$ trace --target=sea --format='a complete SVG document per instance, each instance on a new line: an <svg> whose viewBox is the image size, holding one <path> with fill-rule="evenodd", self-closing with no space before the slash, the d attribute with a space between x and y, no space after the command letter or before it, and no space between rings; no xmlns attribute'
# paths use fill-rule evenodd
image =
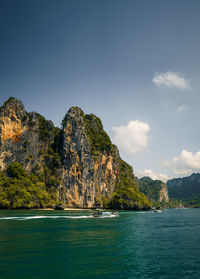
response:
<svg viewBox="0 0 200 279"><path fill-rule="evenodd" d="M166 209L161 212L141 211L121 211L119 216L114 216L102 218L94 218L91 211L56 211L34 210L0 210L0 279L83 279L116 279L120 278L133 279L200 279L200 209Z"/></svg>

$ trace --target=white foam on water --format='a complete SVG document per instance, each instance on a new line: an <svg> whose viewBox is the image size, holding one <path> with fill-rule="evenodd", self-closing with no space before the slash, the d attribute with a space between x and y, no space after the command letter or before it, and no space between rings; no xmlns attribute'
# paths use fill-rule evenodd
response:
<svg viewBox="0 0 200 279"><path fill-rule="evenodd" d="M29 220L46 219L79 219L96 218L92 215L75 216L61 215L39 215L37 216L22 216L4 217L0 217L0 221L11 220L15 220L20 221ZM113 214L114 215L105 216L101 216L97 218L112 218L117 216Z"/></svg>
<svg viewBox="0 0 200 279"><path fill-rule="evenodd" d="M11 220L16 220L20 221L29 220L46 219L79 219L96 218L92 215L76 216L69 216L65 215L61 216L57 215L58 216L52 215L47 216L49 215L44 216L41 215L37 216L22 216L6 217L0 217L0 221ZM112 218L117 216L115 215L111 215L109 216L102 216L98 218Z"/></svg>
<svg viewBox="0 0 200 279"><path fill-rule="evenodd" d="M117 215L113 214L110 215L100 216L100 218L110 218L117 217Z"/></svg>

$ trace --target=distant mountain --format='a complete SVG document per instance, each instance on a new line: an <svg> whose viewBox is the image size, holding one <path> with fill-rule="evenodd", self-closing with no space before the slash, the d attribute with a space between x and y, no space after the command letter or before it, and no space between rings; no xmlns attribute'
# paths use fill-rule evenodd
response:
<svg viewBox="0 0 200 279"><path fill-rule="evenodd" d="M167 185L169 193L170 198L178 199L183 200L192 200L192 199L196 200L200 200L200 174L198 173L194 173L190 176L182 178L178 178L170 180L167 181Z"/></svg>
<svg viewBox="0 0 200 279"><path fill-rule="evenodd" d="M139 179L138 178L136 183L137 183L141 192L143 193L152 201L154 205L159 205L164 204L169 202L168 190L166 184L163 182L159 180L153 180L149 177L146 177L146 176Z"/></svg>

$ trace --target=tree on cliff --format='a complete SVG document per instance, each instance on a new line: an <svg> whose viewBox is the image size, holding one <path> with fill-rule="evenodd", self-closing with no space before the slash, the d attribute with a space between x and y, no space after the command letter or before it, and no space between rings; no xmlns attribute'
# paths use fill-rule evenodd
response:
<svg viewBox="0 0 200 279"><path fill-rule="evenodd" d="M138 187L134 181L134 176L133 172L132 167L125 162L125 161L121 160L119 170L120 170L115 192L114 192L109 204L110 207L118 209L136 209L134 210L143 209L148 209L152 207L152 204L144 194L140 192Z"/></svg>
<svg viewBox="0 0 200 279"><path fill-rule="evenodd" d="M57 199L55 190L51 190L47 188L44 182L41 178L35 175L26 173L24 169L21 164L14 162L9 165L5 172L0 172L0 208L37 208L50 207L54 206L58 202Z"/></svg>

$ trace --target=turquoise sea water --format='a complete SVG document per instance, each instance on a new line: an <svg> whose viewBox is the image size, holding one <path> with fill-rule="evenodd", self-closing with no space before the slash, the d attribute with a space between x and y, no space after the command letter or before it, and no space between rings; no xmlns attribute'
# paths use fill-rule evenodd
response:
<svg viewBox="0 0 200 279"><path fill-rule="evenodd" d="M110 278L166 279L193 278L200 279L200 209L188 209L182 210L168 209L160 213L142 212L121 212L119 217L107 218L94 218L90 216L91 212L45 211L32 210L0 211L0 278L18 279L47 278L62 279L67 278L85 278L89 279Z"/></svg>

